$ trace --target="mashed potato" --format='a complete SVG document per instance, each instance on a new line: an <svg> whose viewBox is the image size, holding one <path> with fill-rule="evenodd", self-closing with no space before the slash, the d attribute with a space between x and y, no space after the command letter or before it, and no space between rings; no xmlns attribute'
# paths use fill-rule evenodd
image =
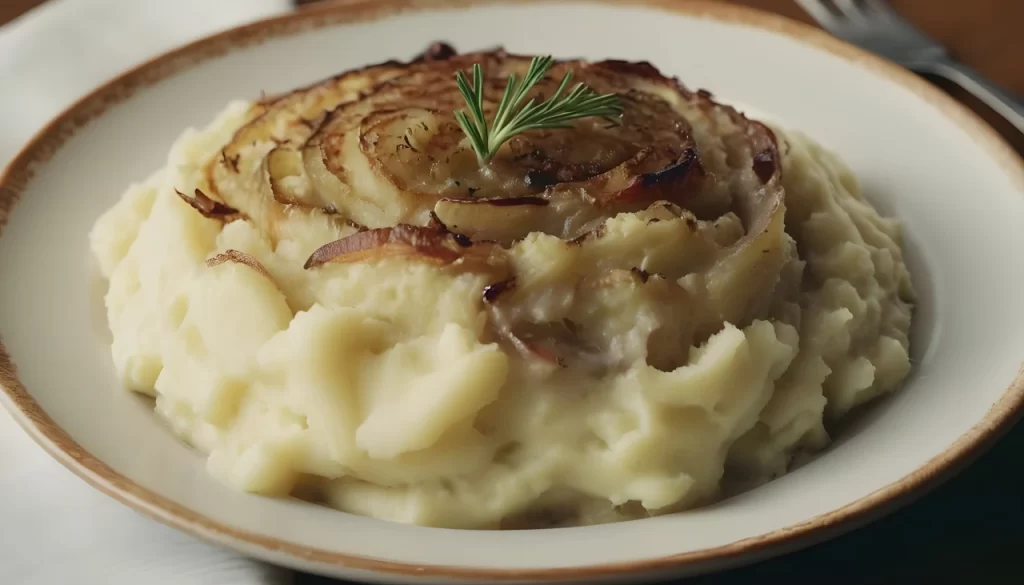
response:
<svg viewBox="0 0 1024 585"><path fill-rule="evenodd" d="M498 528L597 523L674 511L712 501L734 486L752 486L785 472L796 453L821 449L829 440L823 423L896 386L909 373L908 337L913 290L901 255L899 223L881 218L861 196L855 180L842 162L803 135L777 129L785 193L784 232L779 228L779 284L748 324L721 323L701 334L698 313L711 310L699 291L716 286L700 273L701 259L736 242L743 232L736 215L726 213L683 241L677 222L694 221L657 207L611 216L587 245L572 245L553 235L535 232L508 248L507 262L517 277L500 311L488 306L480 292L496 284L486 271L454 270L398 254L304 270L304 263L325 242L315 229L272 238L252 220L222 221L199 214L178 193L211 189L204 168L252 115L251 103L233 103L204 130L189 130L176 141L165 167L132 188L95 223L90 245L109 284L106 300L115 368L126 388L155 396L156 410L182 438L207 455L209 471L237 489L269 495L305 494L341 510L399 522L462 528ZM523 318L561 326L529 332L538 339L587 338L556 359L529 360L493 334L491 324Z"/></svg>

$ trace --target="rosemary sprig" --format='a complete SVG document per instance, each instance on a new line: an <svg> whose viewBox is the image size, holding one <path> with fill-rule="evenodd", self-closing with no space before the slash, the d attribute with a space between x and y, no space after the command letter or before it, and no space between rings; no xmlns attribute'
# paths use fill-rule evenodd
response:
<svg viewBox="0 0 1024 585"><path fill-rule="evenodd" d="M503 144L515 135L532 129L571 128L569 121L590 116L616 118L622 115L622 106L616 94L600 95L581 83L577 83L567 94L562 94L571 82L573 75L571 71L567 72L555 93L548 99L540 103L534 97L520 107L521 103L532 87L542 80L555 62L551 56L533 57L526 74L520 81L514 73L510 74L505 90L492 122L488 124L483 111L483 71L479 64L474 65L472 71L472 86L461 70L456 75L456 83L467 104L468 114L463 109L455 112L456 121L469 138L481 164L488 164Z"/></svg>

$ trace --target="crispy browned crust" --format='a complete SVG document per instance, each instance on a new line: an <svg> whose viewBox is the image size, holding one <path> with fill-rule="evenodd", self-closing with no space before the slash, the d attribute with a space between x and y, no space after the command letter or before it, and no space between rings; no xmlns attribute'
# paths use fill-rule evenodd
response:
<svg viewBox="0 0 1024 585"><path fill-rule="evenodd" d="M686 120L667 104L637 87L644 83L679 91L683 99L693 99L682 87L646 62L561 60L535 89L536 98L553 89L562 75L571 70L579 80L601 92L621 95L627 112L622 124L601 127L596 119L575 126L580 140L566 140L564 131L535 130L513 137L492 166L502 176L522 185L509 193L478 182L480 178L452 176L454 185L425 191L399 175L411 167L396 161L396 152L405 149L421 154L406 136L393 146L372 129L411 108L427 108L441 122L434 134L440 145L424 154L432 161L449 160L463 138L451 114L465 105L454 86L455 73L480 62L485 69L488 100L501 91L508 72L524 70L533 56L509 53L503 48L460 54L448 43L436 42L408 62L387 61L347 71L309 86L257 103L245 123L206 171L215 198L264 223L302 209L311 216L322 215L340 225L354 218L326 211L336 199L323 193L324 183L313 182L303 193L312 193L312 199L287 193L269 173L267 162L281 150L292 150L304 166L318 159L341 186L349 184L348 170L342 162L342 136L357 131L359 147L374 173L429 209L436 201L474 200L497 206L542 205L553 200L578 199L577 207L591 207L585 212L559 207L589 226L598 218L637 209L661 199L683 204L699 190L705 175ZM529 228L530 217L521 216L522 230L512 235L506 225L501 239L506 245L533 231L550 231L563 224L549 214L530 216L546 225ZM276 142L264 162L239 163L247 147L259 139ZM583 144L602 144L605 154L590 160L572 152ZM279 115L287 115L286 135L280 138L269 131ZM474 239L490 239L485 225L470 227ZM579 226L565 226L560 236L569 239L580 236ZM273 238L271 226L259 226ZM240 168L256 176L239 176Z"/></svg>
<svg viewBox="0 0 1024 585"><path fill-rule="evenodd" d="M457 50L447 42L441 41L437 41L430 44L425 51L412 59L410 63L415 63L433 61L440 61L450 59L458 54Z"/></svg>
<svg viewBox="0 0 1024 585"><path fill-rule="evenodd" d="M499 281L485 286L482 292L482 298L485 303L493 303L497 301L501 295L513 290L516 285L516 280L514 277Z"/></svg>
<svg viewBox="0 0 1024 585"><path fill-rule="evenodd" d="M441 201L457 201L461 203L465 203L477 205L489 205L498 207L536 206L540 207L549 206L550 200L540 197L524 196L526 197L517 197L501 198L497 197L472 199L468 198L442 198Z"/></svg>

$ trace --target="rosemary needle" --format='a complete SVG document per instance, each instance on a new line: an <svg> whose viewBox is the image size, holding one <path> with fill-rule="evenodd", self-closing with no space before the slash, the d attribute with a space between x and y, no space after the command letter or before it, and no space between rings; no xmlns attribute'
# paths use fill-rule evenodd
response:
<svg viewBox="0 0 1024 585"><path fill-rule="evenodd" d="M456 120L469 139L481 164L486 164L492 159L503 144L515 135L534 129L570 128L569 121L585 117L596 116L608 118L622 116L622 106L616 94L600 95L580 82L566 93L573 76L571 71L567 72L555 93L548 99L540 103L534 98L521 105L527 94L547 73L555 62L551 56L533 58L525 75L520 81L514 73L510 74L505 90L491 123L486 120L483 109L483 72L479 63L472 67L472 85L461 70L456 75L456 84L466 103L469 114L464 110L455 111Z"/></svg>

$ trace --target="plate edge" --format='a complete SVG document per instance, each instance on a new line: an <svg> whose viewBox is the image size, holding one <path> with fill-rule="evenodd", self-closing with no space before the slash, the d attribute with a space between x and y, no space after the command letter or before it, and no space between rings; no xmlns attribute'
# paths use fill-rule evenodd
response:
<svg viewBox="0 0 1024 585"><path fill-rule="evenodd" d="M976 457L1024 414L1024 367L987 415L946 449L910 474L850 504L796 525L722 546L651 559L612 564L532 569L495 569L411 564L331 552L246 532L206 518L139 485L115 471L81 447L41 409L17 378L16 368L0 340L0 388L6 395L2 402L22 428L55 459L92 486L145 515L201 538L220 544L241 544L275 554L333 567L409 576L552 581L659 571L712 562L739 562L738 556L796 543L813 537L815 532L854 524L877 512L892 508L931 487L961 465ZM11 211L33 177L35 168L49 160L79 129L140 90L206 60L274 38L332 25L370 21L404 12L496 4L544 4L560 0L337 0L217 33L159 55L111 79L69 106L33 136L0 174L0 236ZM1008 174L1024 192L1024 162L993 129L970 110L914 74L811 27L780 16L741 6L703 0L569 0L574 3L648 7L767 30L787 36L862 65L907 88L937 108L976 141Z"/></svg>

